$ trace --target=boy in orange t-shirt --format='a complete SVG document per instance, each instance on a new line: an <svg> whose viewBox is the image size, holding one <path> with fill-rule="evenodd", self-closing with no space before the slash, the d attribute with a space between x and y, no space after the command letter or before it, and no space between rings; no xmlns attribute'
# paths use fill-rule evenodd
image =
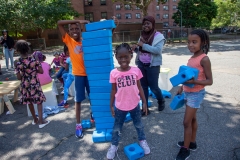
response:
<svg viewBox="0 0 240 160"><path fill-rule="evenodd" d="M72 72L75 77L75 92L76 90L75 102L76 120L77 122L76 127L76 131L75 135L78 139L83 137L82 128L80 121L81 105L81 100L82 102L85 98L85 87L89 95L89 86L87 77L84 64L82 47L81 36L81 29L79 24L83 23L84 24L89 23L89 21L85 20L59 20L57 24L60 32L62 36L63 41L67 46L69 50L70 58L72 62ZM68 25L69 31L69 33L65 32L64 25ZM114 15L113 17L112 17L114 21L116 25L117 23L118 25L118 21Z"/></svg>
<svg viewBox="0 0 240 160"><path fill-rule="evenodd" d="M85 20L62 20L58 21L58 27L60 32L62 36L63 42L68 46L70 58L72 62L72 72L75 77L75 89L76 93L75 98L75 102L76 122L77 120L75 136L78 138L82 138L83 137L82 128L80 121L81 107L81 103L85 98L85 87L89 95L89 86L87 77L84 64L82 47L81 36L81 29L79 24L84 23L89 23L89 21ZM68 25L69 31L68 33L64 30L64 25Z"/></svg>

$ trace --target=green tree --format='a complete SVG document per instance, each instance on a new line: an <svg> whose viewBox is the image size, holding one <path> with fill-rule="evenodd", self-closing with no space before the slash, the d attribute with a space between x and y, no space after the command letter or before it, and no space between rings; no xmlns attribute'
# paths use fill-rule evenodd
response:
<svg viewBox="0 0 240 160"><path fill-rule="evenodd" d="M212 21L212 26L215 27L233 26L240 26L240 1L234 0L224 0L226 1L219 0L215 0L216 5L217 3L218 8L217 13L218 11L216 18L215 17Z"/></svg>
<svg viewBox="0 0 240 160"><path fill-rule="evenodd" d="M123 4L124 5L129 5L132 7L130 8L136 7L140 8L141 11L142 9L143 16L146 16L147 15L148 7L153 1L156 1L154 0L111 0L114 2L119 2ZM160 3L164 4L167 0L157 0L157 3L160 4Z"/></svg>
<svg viewBox="0 0 240 160"><path fill-rule="evenodd" d="M176 23L180 25L181 17L180 11L181 11L182 13L182 25L186 27L210 27L212 19L216 17L217 13L217 7L215 3L209 0L180 0L180 1L178 4L178 9L181 10L176 12L177 13L174 13L172 17Z"/></svg>
<svg viewBox="0 0 240 160"><path fill-rule="evenodd" d="M9 30L15 31L15 33L19 32L32 30L36 30L38 34L38 36L41 36L41 32L45 29L49 29L56 28L57 21L60 19L72 19L80 15L72 8L70 0L0 0L1 6L0 15L0 28L5 28Z"/></svg>

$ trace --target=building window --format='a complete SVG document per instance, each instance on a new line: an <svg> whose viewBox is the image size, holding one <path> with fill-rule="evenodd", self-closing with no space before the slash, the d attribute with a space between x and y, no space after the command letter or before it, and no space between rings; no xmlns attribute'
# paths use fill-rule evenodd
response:
<svg viewBox="0 0 240 160"><path fill-rule="evenodd" d="M101 18L103 19L107 19L107 12L101 12Z"/></svg>
<svg viewBox="0 0 240 160"><path fill-rule="evenodd" d="M137 10L141 10L140 9L137 5L135 9Z"/></svg>
<svg viewBox="0 0 240 160"><path fill-rule="evenodd" d="M169 25L169 23L167 22L163 22L163 26L165 27L168 27Z"/></svg>
<svg viewBox="0 0 240 160"><path fill-rule="evenodd" d="M168 6L163 6L163 10L168 10Z"/></svg>
<svg viewBox="0 0 240 160"><path fill-rule="evenodd" d="M156 19L160 19L160 14L156 14Z"/></svg>
<svg viewBox="0 0 240 160"><path fill-rule="evenodd" d="M163 17L164 19L168 19L168 14L164 14Z"/></svg>
<svg viewBox="0 0 240 160"><path fill-rule="evenodd" d="M128 10L132 9L131 8L130 5L125 5L125 9Z"/></svg>
<svg viewBox="0 0 240 160"><path fill-rule="evenodd" d="M176 10L177 8L178 7L174 5L173 8L173 10Z"/></svg>
<svg viewBox="0 0 240 160"><path fill-rule="evenodd" d="M125 16L126 19L131 19L131 13L126 13Z"/></svg>
<svg viewBox="0 0 240 160"><path fill-rule="evenodd" d="M141 19L141 14L140 13L136 13L136 19Z"/></svg>
<svg viewBox="0 0 240 160"><path fill-rule="evenodd" d="M117 13L119 14L116 14L117 19L121 19L121 14Z"/></svg>
<svg viewBox="0 0 240 160"><path fill-rule="evenodd" d="M121 5L119 4L116 5L116 10L120 10L121 9Z"/></svg>
<svg viewBox="0 0 240 160"><path fill-rule="evenodd" d="M100 0L100 4L102 5L106 5L106 0Z"/></svg>
<svg viewBox="0 0 240 160"><path fill-rule="evenodd" d="M160 10L160 6L156 6L156 10Z"/></svg>
<svg viewBox="0 0 240 160"><path fill-rule="evenodd" d="M93 22L93 13L86 13L85 16L85 20L87 20Z"/></svg>
<svg viewBox="0 0 240 160"><path fill-rule="evenodd" d="M92 0L84 0L85 7L86 6L92 6Z"/></svg>
<svg viewBox="0 0 240 160"><path fill-rule="evenodd" d="M173 0L173 2L176 2L178 0Z"/></svg>

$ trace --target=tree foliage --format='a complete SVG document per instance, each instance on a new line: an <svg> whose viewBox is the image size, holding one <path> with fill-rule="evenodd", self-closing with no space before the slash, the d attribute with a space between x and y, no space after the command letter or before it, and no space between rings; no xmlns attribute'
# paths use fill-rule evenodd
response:
<svg viewBox="0 0 240 160"><path fill-rule="evenodd" d="M156 0L111 0L114 2L119 2L123 5L129 5L132 7L130 8L137 7L141 9L139 10L143 10L142 11L143 16L145 16L147 15L148 7L153 1L154 1ZM160 3L164 4L167 0L157 0L157 3L160 4Z"/></svg>
<svg viewBox="0 0 240 160"><path fill-rule="evenodd" d="M212 19L216 17L217 13L217 7L215 3L209 0L180 0L180 2L178 4L178 9L181 10L176 12L177 13L174 13L172 17L176 23L180 25L181 17L180 11L181 11L182 13L182 25L186 27L209 27L211 24Z"/></svg>
<svg viewBox="0 0 240 160"><path fill-rule="evenodd" d="M70 0L0 0L1 5L0 14L0 28L5 28L12 31L17 31L19 32L33 30L40 30L56 28L56 26L57 20L62 19L72 19L75 17L80 15L73 9L71 5Z"/></svg>
<svg viewBox="0 0 240 160"><path fill-rule="evenodd" d="M217 3L218 8L217 13L218 11L216 18L215 17L212 21L212 26L215 27L233 26L240 26L240 1L234 0L224 0L226 1L219 0L215 0L216 5Z"/></svg>

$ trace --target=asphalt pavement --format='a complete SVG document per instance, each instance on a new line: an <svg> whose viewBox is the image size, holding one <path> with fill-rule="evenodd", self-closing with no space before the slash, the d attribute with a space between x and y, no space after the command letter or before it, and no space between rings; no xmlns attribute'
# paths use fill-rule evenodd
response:
<svg viewBox="0 0 240 160"><path fill-rule="evenodd" d="M235 160L240 159L240 62L240 40L226 40L224 41L215 41L211 42L211 48L209 54L212 66L213 78L213 86L206 86L206 96L200 108L197 113L198 126L197 139L198 150L191 153L190 160ZM84 160L99 160L106 159L106 154L110 143L93 143L92 138L92 133L96 128L86 129L84 139L77 139L74 135L76 122L73 97L69 97L69 108L63 112L47 117L52 122L42 129L31 124L32 118L27 116L27 107L14 102L15 113L11 115L6 115L7 109L5 106L4 113L0 115L0 160L29 159L41 159L46 160L50 159L73 160L77 159ZM182 123L184 114L185 107L173 111L169 106L172 99L166 99L166 108L161 112L157 111L157 103L155 99L150 98L153 102L153 106L150 108L151 114L142 118L145 128L146 137L152 153L140 159L145 160L174 160L179 150L177 146L177 142L183 140L183 127ZM186 65L187 61L192 54L188 50L185 44L172 44L164 46L163 55L163 68L170 68L169 77L177 73L180 65ZM131 121L124 124L118 151L118 156L114 160L126 160L127 158L123 150L124 146L137 142L137 134ZM16 79L12 71L5 72L4 60L0 60L2 67L3 75L0 75L0 82L7 79L12 80ZM90 113L89 101L85 100L82 105L82 119L89 119ZM173 97L176 93L178 87L174 87L170 91ZM51 62L53 55L47 54L47 61ZM59 95L58 101L62 100L62 95ZM134 59L131 64L134 65ZM9 97L14 96L11 93Z"/></svg>

